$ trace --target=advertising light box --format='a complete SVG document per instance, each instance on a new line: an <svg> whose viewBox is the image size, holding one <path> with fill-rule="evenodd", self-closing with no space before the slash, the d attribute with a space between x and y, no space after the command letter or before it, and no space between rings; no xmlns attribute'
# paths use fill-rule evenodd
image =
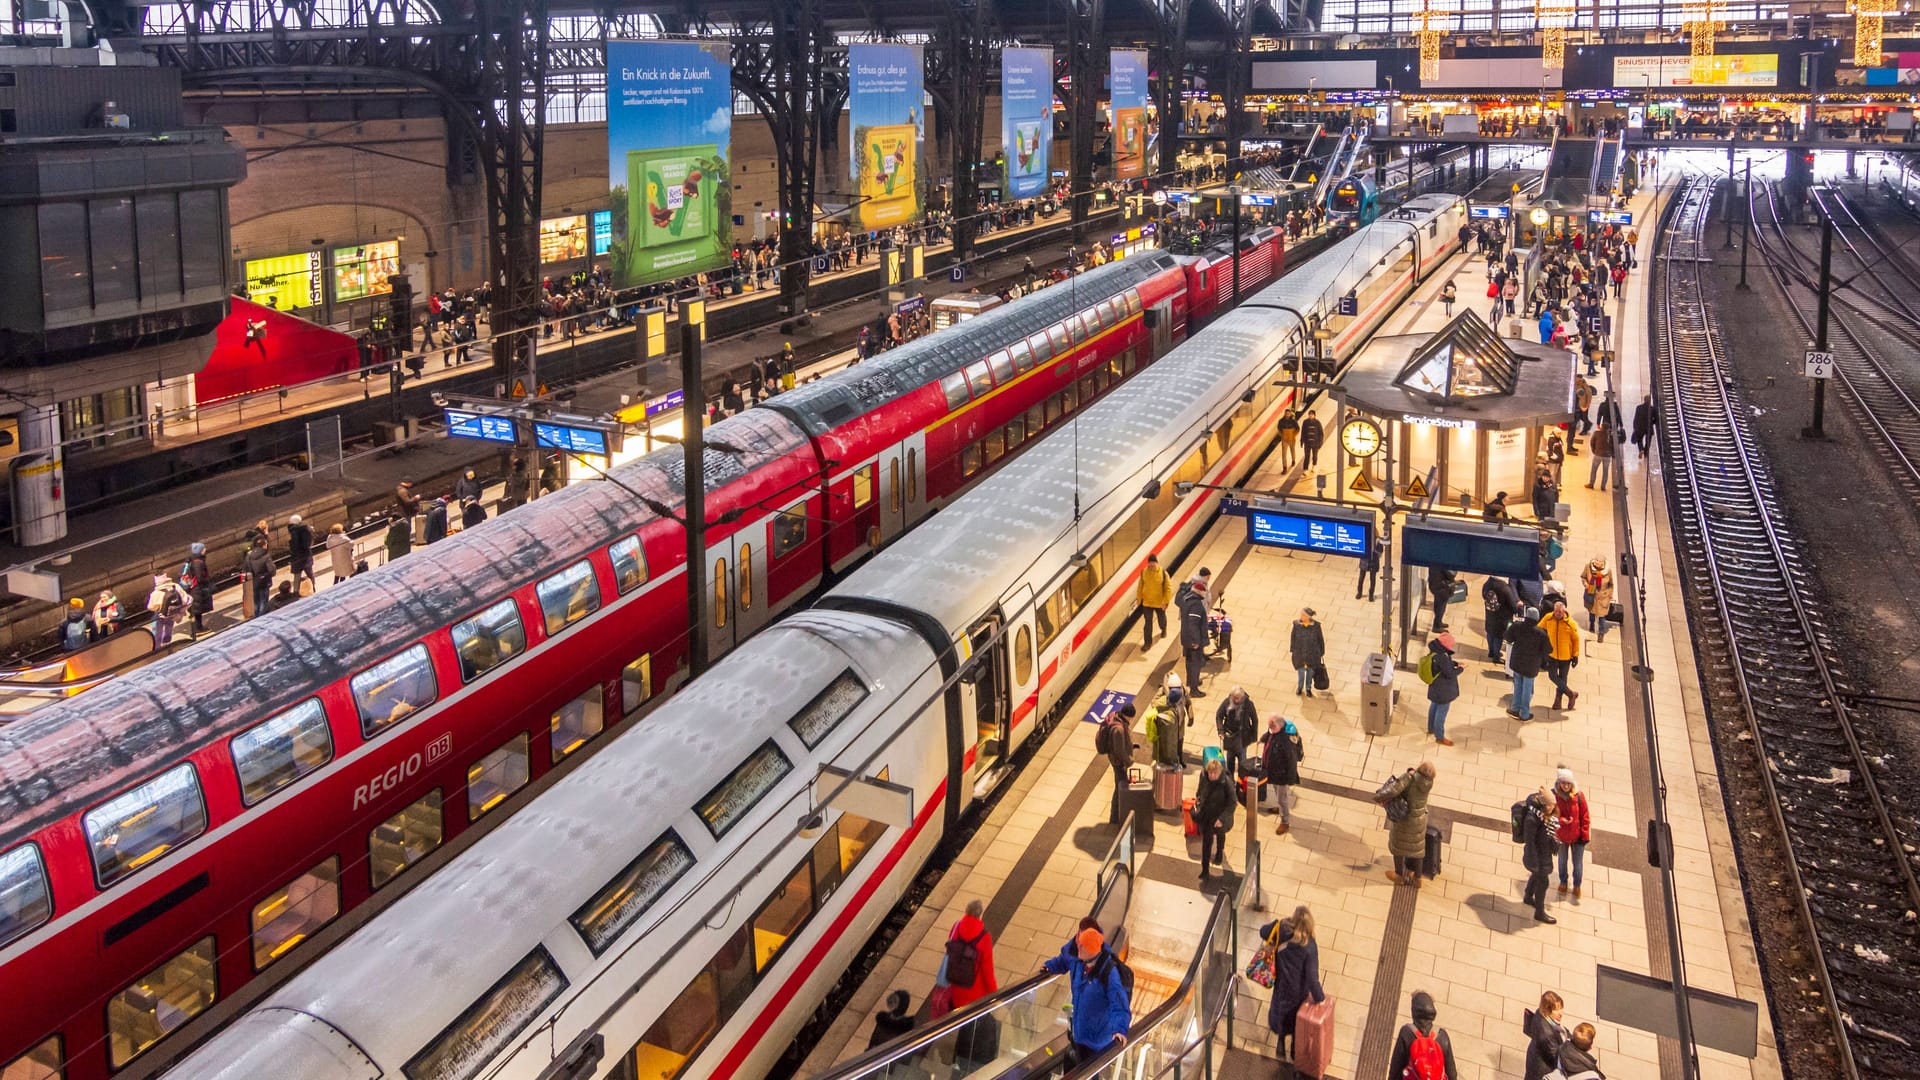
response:
<svg viewBox="0 0 1920 1080"><path fill-rule="evenodd" d="M244 268L246 296L252 302L284 312L319 306L323 303L321 255L316 251L245 261Z"/></svg>
<svg viewBox="0 0 1920 1080"><path fill-rule="evenodd" d="M389 276L399 271L399 245L397 241L384 241L348 247L333 250L334 297L337 302L390 293Z"/></svg>
<svg viewBox="0 0 1920 1080"><path fill-rule="evenodd" d="M608 254L611 246L612 228L612 212L607 209L593 212L591 217L592 225L592 255L601 256Z"/></svg>
<svg viewBox="0 0 1920 1080"><path fill-rule="evenodd" d="M587 219L583 214L542 219L539 225L539 250L541 263L557 263L586 257L589 241Z"/></svg>
<svg viewBox="0 0 1920 1080"><path fill-rule="evenodd" d="M1277 508L1255 504L1247 510L1248 542L1253 545L1364 558L1371 547L1376 514L1368 510L1351 510L1329 506L1290 506Z"/></svg>

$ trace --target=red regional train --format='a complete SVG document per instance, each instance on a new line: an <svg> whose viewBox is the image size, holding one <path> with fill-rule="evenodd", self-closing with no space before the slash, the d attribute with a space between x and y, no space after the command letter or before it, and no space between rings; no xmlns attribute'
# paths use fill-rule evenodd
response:
<svg viewBox="0 0 1920 1080"><path fill-rule="evenodd" d="M0 1078L94 1080L122 1071L163 1040L195 1032L194 1020L448 842L497 823L608 728L636 719L684 680L684 537L676 520L686 479L677 447L615 469L620 484L578 483L525 511L504 516L246 625L0 730L0 984L11 988L0 1016ZM706 458L712 653L719 656L842 569L895 538L1035 437L1169 350L1198 321L1216 314L1231 290L1225 266L1158 253L1114 262L789 393L712 427ZM1243 242L1241 293L1271 280L1281 266L1281 234L1266 230Z"/></svg>

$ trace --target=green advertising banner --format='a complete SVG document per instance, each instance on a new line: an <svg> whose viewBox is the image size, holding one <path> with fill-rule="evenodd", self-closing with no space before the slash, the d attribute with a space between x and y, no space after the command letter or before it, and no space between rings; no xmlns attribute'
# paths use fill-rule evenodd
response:
<svg viewBox="0 0 1920 1080"><path fill-rule="evenodd" d="M850 175L856 179L858 224L864 230L888 228L920 219L924 209L918 160L924 129L923 59L921 46L878 43L855 43L848 46L849 72Z"/></svg>
<svg viewBox="0 0 1920 1080"><path fill-rule="evenodd" d="M666 41L611 41L607 42L611 234L609 253L616 285L624 288L666 281L728 266L733 238L730 173L731 94L729 45L721 43Z"/></svg>

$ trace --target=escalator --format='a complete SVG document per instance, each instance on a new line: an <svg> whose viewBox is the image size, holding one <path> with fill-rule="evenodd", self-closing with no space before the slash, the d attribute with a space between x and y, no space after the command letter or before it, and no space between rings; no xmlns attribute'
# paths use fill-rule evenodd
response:
<svg viewBox="0 0 1920 1080"><path fill-rule="evenodd" d="M1060 1080L1152 1080L1213 1075L1219 1053L1232 1041L1233 1005L1238 974L1237 932L1234 897L1225 891L1216 894L1181 980L1173 989L1156 1000L1140 976L1147 965L1130 957L1136 976L1133 1004L1135 1020L1124 1046L1117 1046L1089 1061L1081 1062L1062 1072ZM1227 1023L1226 1038L1216 1045L1215 1032L1223 1020Z"/></svg>
<svg viewBox="0 0 1920 1080"><path fill-rule="evenodd" d="M1584 208L1588 196L1593 189L1593 174L1597 163L1597 141L1589 139L1557 138L1553 145L1542 191L1538 201L1564 208Z"/></svg>
<svg viewBox="0 0 1920 1080"><path fill-rule="evenodd" d="M106 638L90 643L77 651L44 662L0 670L0 725L19 721L42 708L75 695L162 656L174 646L157 646L150 623L126 628Z"/></svg>
<svg viewBox="0 0 1920 1080"><path fill-rule="evenodd" d="M1336 180L1336 175L1351 145L1356 141L1357 129L1352 126L1342 132L1326 162L1325 168L1320 170L1320 174L1313 190L1312 205L1324 205L1327 192Z"/></svg>

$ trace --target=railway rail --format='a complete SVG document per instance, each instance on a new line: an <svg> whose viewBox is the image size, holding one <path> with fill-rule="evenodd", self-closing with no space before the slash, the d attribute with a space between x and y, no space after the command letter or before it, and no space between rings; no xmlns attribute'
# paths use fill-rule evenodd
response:
<svg viewBox="0 0 1920 1080"><path fill-rule="evenodd" d="M1777 503L1770 470L1749 425L1750 408L1734 388L1707 299L1702 265L1714 181L1696 176L1682 191L1664 239L1653 321L1655 379L1662 415L1672 426L1662 443L1678 550L1685 572L1704 691L1712 708L1743 717L1764 766L1757 773L1787 855L1787 874L1847 1078L1920 1077L1920 1040L1911 1036L1913 1004L1920 992L1920 941L1916 937L1920 895L1912 860L1873 774L1878 764L1862 744L1853 710L1846 703L1847 677L1835 660L1810 571Z"/></svg>

